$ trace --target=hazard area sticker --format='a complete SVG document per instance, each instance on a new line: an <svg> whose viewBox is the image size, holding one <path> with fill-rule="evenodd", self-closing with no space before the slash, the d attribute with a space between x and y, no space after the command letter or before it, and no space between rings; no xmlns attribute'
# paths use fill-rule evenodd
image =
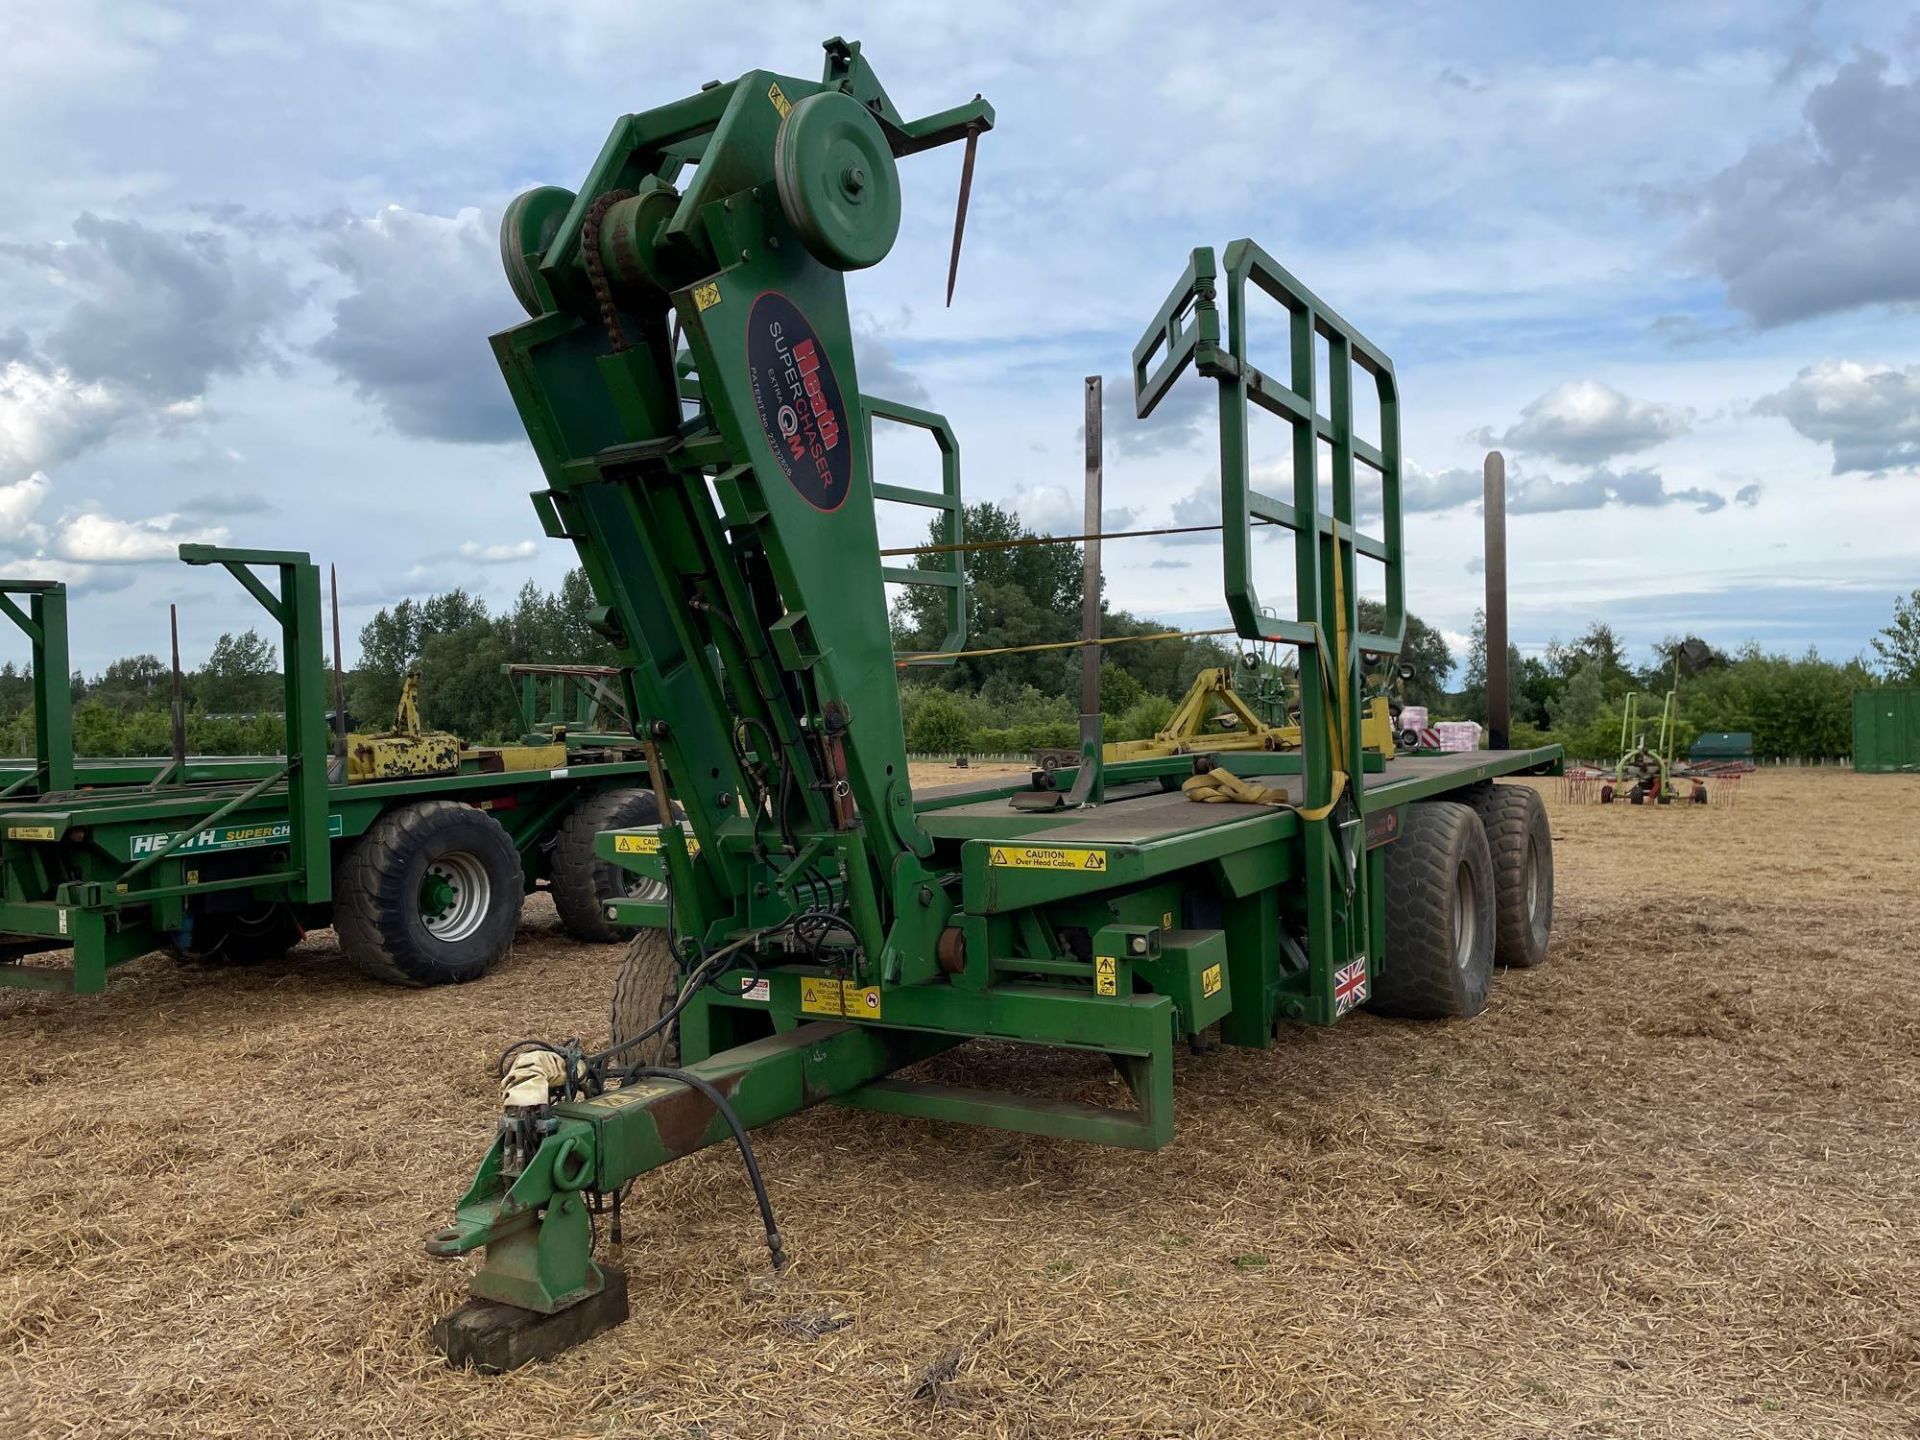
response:
<svg viewBox="0 0 1920 1440"><path fill-rule="evenodd" d="M1103 872L1108 869L1108 857L1104 850L1072 848L996 845L990 847L988 863L990 867L1060 871Z"/></svg>
<svg viewBox="0 0 1920 1440"><path fill-rule="evenodd" d="M882 1002L879 987L865 987L828 977L802 977L800 983L802 1013L857 1019L877 1020L881 1018Z"/></svg>

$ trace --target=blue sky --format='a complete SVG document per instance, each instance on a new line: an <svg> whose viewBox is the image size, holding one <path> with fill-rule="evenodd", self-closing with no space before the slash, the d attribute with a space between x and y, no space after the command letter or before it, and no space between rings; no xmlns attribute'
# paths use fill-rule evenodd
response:
<svg viewBox="0 0 1920 1440"><path fill-rule="evenodd" d="M1075 525L1081 376L1124 374L1128 349L1194 247L1251 235L1395 357L1404 402L1410 598L1417 613L1459 637L1480 598L1477 469L1489 443L1509 454L1514 638L1531 649L1607 617L1639 648L1673 631L1851 656L1920 580L1920 17L1890 4L1212 6L1200 23L1163 4L837 6L633 3L173 4L126 0L12 0L0 15L0 294L0 570L73 582L78 664L164 647L167 601L179 600L188 660L254 617L231 584L168 559L181 538L306 549L341 568L348 635L383 604L457 583L504 603L528 576L552 584L572 552L541 537L525 495L539 482L485 342L519 313L499 271L494 229L504 203L532 184L577 186L614 119L756 66L811 78L827 35L856 37L903 111L919 115L985 93L1000 121L982 143L956 304L940 305L959 156L952 148L902 162L906 221L890 259L851 280L865 389L946 410L960 432L968 493L1016 505L1034 524ZM1216 483L1203 384L1191 380L1164 424L1109 421L1109 506L1142 527L1205 515ZM1217 545L1134 542L1106 548L1114 603L1184 624L1220 614ZM892 443L877 456L890 479L919 479L932 454ZM1277 460L1281 435L1256 429L1259 459ZM887 539L908 539L918 520L887 516Z"/></svg>

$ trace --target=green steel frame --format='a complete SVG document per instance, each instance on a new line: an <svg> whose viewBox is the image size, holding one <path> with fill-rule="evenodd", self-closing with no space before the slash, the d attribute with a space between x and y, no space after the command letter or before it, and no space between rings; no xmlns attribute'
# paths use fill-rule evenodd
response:
<svg viewBox="0 0 1920 1440"><path fill-rule="evenodd" d="M226 568L279 626L288 734L286 757L191 757L185 760L75 761L71 716L66 591L58 582L0 581L0 609L32 643L36 755L11 771L0 801L0 985L99 993L111 967L174 942L189 932L196 909L224 891L289 905L310 925L328 923L336 858L389 809L428 798L452 798L489 809L516 840L529 890L548 875L543 841L580 798L608 787L644 785L647 766L633 752L569 753L569 764L555 771L483 773L469 766L460 775L365 784L332 783L318 569L304 553L181 546L183 561ZM71 947L71 967L25 964L35 953Z"/></svg>
<svg viewBox="0 0 1920 1440"><path fill-rule="evenodd" d="M600 856L669 885L665 901L615 901L619 919L668 929L685 967L729 946L736 966L694 994L680 1021L682 1059L756 1124L818 1101L1145 1148L1171 1139L1173 1047L1216 1025L1227 1042L1264 1047L1281 1020L1330 1025L1358 1004L1383 959L1384 858L1403 806L1506 773L1558 765L1556 749L1366 764L1359 733L1362 650L1393 654L1404 631L1397 392L1390 360L1250 241L1197 252L1133 355L1137 406L1145 416L1191 365L1219 390L1226 599L1240 636L1302 651L1302 743L1297 753L1233 755L1233 769L1287 788L1293 807L1192 805L1177 791L1195 756L1105 765L1103 804L1070 805L1076 770L915 796L908 783L884 583L929 576L881 566L873 511L877 500L939 505L959 540L958 448L939 417L859 397L843 273L884 255L865 206L884 206L891 160L992 126L984 101L906 123L852 44L831 40L820 82L759 72L619 122L579 192L538 189L510 206L501 238L510 281L532 317L493 341L549 486L533 498L549 534L574 541L586 569L683 822L598 836ZM553 1313L600 1291L585 1205L728 1131L700 1090L650 1079L541 1108L532 1150L514 1147L505 1127L431 1253L487 1252L474 1295ZM1108 1054L1135 1099L1121 1109L907 1079L896 1070L977 1036ZM928 427L947 461L937 498L873 480L867 431L875 415ZM1291 499L1259 494L1249 478L1248 405L1293 424ZM1253 580L1255 523L1291 530L1295 617L1264 613ZM1290 316L1288 381L1256 368L1247 352L1247 286L1276 299ZM1356 566L1362 557L1385 567L1385 631L1358 633ZM1354 435L1352 370L1371 376L1382 419L1378 444ZM1382 534L1360 530L1354 467L1380 475ZM809 115L848 115L836 95L860 102L830 144L812 145ZM957 563L947 583L956 649L965 597ZM800 943L794 917L825 912L829 933ZM1331 447L1331 502L1321 506L1315 450ZM1315 390L1315 344L1331 353L1325 405ZM830 494L813 463L843 444Z"/></svg>

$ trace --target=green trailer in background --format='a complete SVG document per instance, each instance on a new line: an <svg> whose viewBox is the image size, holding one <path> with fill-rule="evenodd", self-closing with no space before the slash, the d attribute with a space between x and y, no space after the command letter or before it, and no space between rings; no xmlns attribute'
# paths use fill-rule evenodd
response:
<svg viewBox="0 0 1920 1440"><path fill-rule="evenodd" d="M1881 687L1853 693L1853 768L1861 773L1920 772L1920 688Z"/></svg>
<svg viewBox="0 0 1920 1440"><path fill-rule="evenodd" d="M593 856L597 831L657 820L640 746L631 735L537 727L533 709L522 745L462 748L441 773L351 782L344 740L329 729L318 570L305 553L182 546L182 560L227 568L278 627L285 668L286 756L174 756L155 759L76 759L73 749L66 590L57 582L0 581L0 609L32 646L36 755L0 768L0 985L96 993L114 965L161 948L204 962L247 964L285 953L307 929L333 924L349 957L373 977L410 986L460 982L482 975L508 951L526 892L548 887L569 933L605 943L632 933L606 914L611 897L649 893L646 883ZM71 964L34 964L34 957L68 949Z"/></svg>

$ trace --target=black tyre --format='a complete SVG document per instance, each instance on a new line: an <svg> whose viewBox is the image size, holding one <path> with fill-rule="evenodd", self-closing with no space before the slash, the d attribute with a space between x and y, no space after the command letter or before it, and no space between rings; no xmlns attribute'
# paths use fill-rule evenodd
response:
<svg viewBox="0 0 1920 1440"><path fill-rule="evenodd" d="M1496 965L1528 969L1546 961L1552 925L1554 882L1551 829L1538 794L1527 786L1494 784L1474 793L1471 800L1485 831L1493 868L1496 917L1494 957Z"/></svg>
<svg viewBox="0 0 1920 1440"><path fill-rule="evenodd" d="M524 896L524 873L514 842L490 814L452 801L426 801L390 811L377 820L344 859L335 876L335 926L346 954L363 972L386 982L417 986L463 983L484 975L505 955L514 937Z"/></svg>
<svg viewBox="0 0 1920 1440"><path fill-rule="evenodd" d="M593 795L575 807L560 825L552 854L550 890L563 927L572 938L591 943L614 943L631 938L637 927L616 924L606 916L606 901L619 896L647 899L665 899L666 887L662 882L638 876L594 855L594 839L599 832L656 824L659 816L655 795L645 790L612 790Z"/></svg>
<svg viewBox="0 0 1920 1440"><path fill-rule="evenodd" d="M1403 833L1387 850L1385 962L1374 982L1370 1008L1384 1014L1411 1018L1471 1017L1485 1008L1492 972L1495 930L1494 876L1485 831L1472 807L1451 801L1409 805Z"/></svg>
<svg viewBox="0 0 1920 1440"><path fill-rule="evenodd" d="M664 930L649 928L634 933L616 974L611 1007L611 1043L617 1046L650 1030L676 1002L683 979ZM619 1066L676 1064L678 1052L677 1021L662 1028L646 1040L620 1051L615 1060Z"/></svg>
<svg viewBox="0 0 1920 1440"><path fill-rule="evenodd" d="M186 963L209 966L251 966L282 957L305 936L291 906L281 902L262 902L241 910L222 912L197 911L190 916L190 926L172 947L175 957Z"/></svg>

